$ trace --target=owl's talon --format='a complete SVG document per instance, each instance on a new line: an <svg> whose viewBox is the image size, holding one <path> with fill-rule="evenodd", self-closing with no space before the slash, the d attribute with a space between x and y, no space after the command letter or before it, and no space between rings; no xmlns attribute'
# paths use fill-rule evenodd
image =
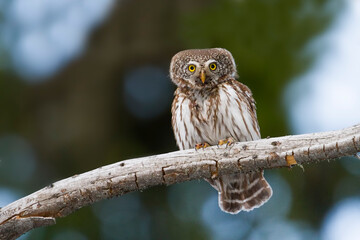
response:
<svg viewBox="0 0 360 240"><path fill-rule="evenodd" d="M205 142L206 143L200 143L195 145L195 150L201 149L202 147L202 149L206 148L210 146L209 144Z"/></svg>
<svg viewBox="0 0 360 240"><path fill-rule="evenodd" d="M226 144L226 147L230 146L236 141L231 137L228 138L219 140L218 142L218 146L222 146L222 145Z"/></svg>
<svg viewBox="0 0 360 240"><path fill-rule="evenodd" d="M223 139L218 141L218 146L223 146L221 145L227 144L227 139Z"/></svg>
<svg viewBox="0 0 360 240"><path fill-rule="evenodd" d="M195 150L197 150L203 147L201 146L204 144L200 143L195 145Z"/></svg>
<svg viewBox="0 0 360 240"><path fill-rule="evenodd" d="M229 146L234 145L232 144L236 141L231 137L230 136L227 140L227 146Z"/></svg>

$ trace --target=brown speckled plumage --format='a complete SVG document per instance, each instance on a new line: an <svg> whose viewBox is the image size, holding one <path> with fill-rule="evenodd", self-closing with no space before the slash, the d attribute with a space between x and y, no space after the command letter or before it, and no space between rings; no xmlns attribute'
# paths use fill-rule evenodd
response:
<svg viewBox="0 0 360 240"><path fill-rule="evenodd" d="M177 53L172 59L170 69L170 75L177 88L172 106L172 124L176 140L180 149L189 149L200 143L207 143L211 145L216 145L220 139L232 138L236 141L247 141L259 139L260 133L256 113L255 101L249 88L236 80L237 75L235 62L230 52L220 48L213 49L201 49L187 50ZM272 195L271 187L266 181L263 175L263 171L244 174L233 174L214 179L206 179L219 193L219 206L223 211L235 214L242 210L249 211L264 204ZM192 73L187 66L194 65L197 69ZM211 70L209 66L216 63L216 70ZM202 73L207 75L203 82L200 77Z"/></svg>

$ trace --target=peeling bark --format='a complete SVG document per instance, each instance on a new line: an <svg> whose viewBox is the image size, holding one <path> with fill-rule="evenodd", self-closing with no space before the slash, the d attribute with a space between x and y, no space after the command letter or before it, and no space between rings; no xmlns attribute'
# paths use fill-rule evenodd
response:
<svg viewBox="0 0 360 240"><path fill-rule="evenodd" d="M235 143L228 148L215 146L204 149L179 151L163 154L127 160L98 168L88 172L70 177L52 184L36 192L14 202L0 209L0 239L15 239L34 228L55 224L55 218L64 217L80 208L101 200L162 184L169 185L190 180L205 178L215 178L222 175L237 172L244 172L283 167L290 167L297 164L313 163L318 161L353 155L360 151L360 124L352 127L337 131L263 139L255 141Z"/></svg>

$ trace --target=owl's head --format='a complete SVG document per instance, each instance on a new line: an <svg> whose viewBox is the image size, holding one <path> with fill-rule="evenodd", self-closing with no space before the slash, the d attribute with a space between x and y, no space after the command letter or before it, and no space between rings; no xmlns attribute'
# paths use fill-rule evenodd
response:
<svg viewBox="0 0 360 240"><path fill-rule="evenodd" d="M170 67L170 75L173 82L179 87L188 87L194 89L199 89L208 88L216 85L223 81L225 81L230 78L236 78L237 75L235 62L233 56L228 50L221 48L212 48L210 49L195 49L185 50L177 53L172 59Z"/></svg>

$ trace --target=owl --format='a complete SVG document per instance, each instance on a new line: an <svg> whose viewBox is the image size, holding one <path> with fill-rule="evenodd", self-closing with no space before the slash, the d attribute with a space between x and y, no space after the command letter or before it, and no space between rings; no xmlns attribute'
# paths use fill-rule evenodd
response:
<svg viewBox="0 0 360 240"><path fill-rule="evenodd" d="M235 141L248 141L260 139L260 134L255 105L251 90L245 85L236 80L237 72L234 58L228 50L220 48L200 49L185 50L178 53L172 58L170 69L170 78L177 87L172 105L172 126L178 147L182 150L195 147L197 149L219 144L231 145ZM262 205L269 200L272 195L272 189L264 177L263 170L258 172L242 173L237 173L226 175L213 179L206 179L218 192L219 207L226 213L236 214L242 211L249 211Z"/></svg>

